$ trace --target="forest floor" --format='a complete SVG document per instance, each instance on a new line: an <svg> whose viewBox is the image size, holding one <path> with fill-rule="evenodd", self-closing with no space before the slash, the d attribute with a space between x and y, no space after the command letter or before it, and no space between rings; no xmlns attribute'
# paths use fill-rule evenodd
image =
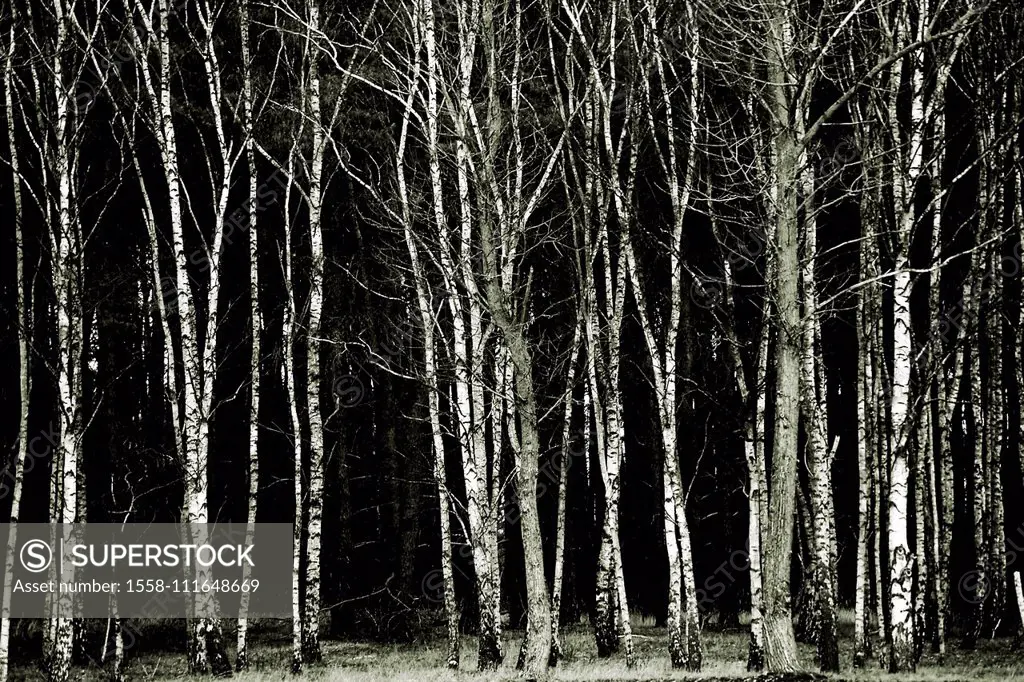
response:
<svg viewBox="0 0 1024 682"><path fill-rule="evenodd" d="M548 679L578 682L659 682L673 680L699 680L703 682L720 682L756 679L745 670L747 632L704 632L704 665L701 674L688 674L671 669L667 654L664 630L639 623L633 632L639 665L629 670L622 658L597 659L592 634L583 625L563 631L564 658ZM491 682L520 679L514 669L521 633L511 631L505 639L505 665L493 673L476 673L476 638L467 635L462 642L462 670L453 672L444 669L445 644L442 638L422 643L386 645L360 642L324 641L324 663L304 668L302 678L315 681L396 682ZM876 666L857 671L852 670L852 627L841 627L841 673L827 676L832 680L856 682L883 681L954 682L972 680L1024 680L1024 655L1013 647L1012 639L999 639L981 642L975 651L962 651L952 641L944 665L939 665L935 657L927 652L915 675L889 675ZM294 679L288 671L290 656L288 633L273 628L253 641L250 649L251 671L234 677L238 682L265 682ZM183 651L148 650L131 657L126 673L129 680L166 680L187 678ZM30 660L12 666L12 679L39 682L46 678ZM71 679L92 682L109 679L109 673L93 665L76 669ZM813 671L813 647L801 645L801 661Z"/></svg>

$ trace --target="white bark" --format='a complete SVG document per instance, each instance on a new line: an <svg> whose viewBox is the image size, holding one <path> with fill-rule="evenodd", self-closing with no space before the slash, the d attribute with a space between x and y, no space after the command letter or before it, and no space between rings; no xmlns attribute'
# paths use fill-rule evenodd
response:
<svg viewBox="0 0 1024 682"><path fill-rule="evenodd" d="M415 287L418 313L423 332L424 354L424 381L426 385L427 403L430 429L434 480L437 487L441 549L442 586L447 642L446 667L450 670L458 669L460 662L459 614L455 597L450 516L452 512L446 481L445 452L439 402L440 392L437 370L435 343L435 318L431 303L431 290L413 231L413 216L410 205L405 168L405 150L408 142L410 121L419 85L421 66L419 55L423 47L427 23L432 24L432 19L425 19L421 5L413 23L413 62L408 79L408 90L396 154L396 173L404 237L409 256Z"/></svg>
<svg viewBox="0 0 1024 682"><path fill-rule="evenodd" d="M825 401L827 390L823 382L818 381L821 359L818 348L820 329L815 268L817 256L817 232L814 171L805 157L803 176L804 226L804 247L802 277L804 311L801 388L801 406L808 431L807 446L809 453L811 493L811 514L813 518L812 549L813 611L816 630L816 656L822 672L834 672L839 670L837 582L836 576L834 508L831 471L832 458L827 441L827 408Z"/></svg>
<svg viewBox="0 0 1024 682"><path fill-rule="evenodd" d="M59 425L59 452L61 463L60 524L70 524L79 521L79 497L78 490L82 420L81 354L82 350L82 305L79 285L82 274L82 241L72 202L73 176L75 161L73 103L66 89L64 54L69 38L70 9L59 1L56 5L57 36L52 57L52 73L55 101L53 180L56 184L55 213L57 220L50 235L52 279L55 298L57 337L57 385ZM70 673L73 633L73 595L63 593L57 600L57 614L53 654L49 663L48 675L51 682L66 682ZM59 579L73 579L73 570L66 566Z"/></svg>
<svg viewBox="0 0 1024 682"><path fill-rule="evenodd" d="M285 202L286 228L283 247L283 265L286 302L283 308L282 335L283 357L283 380L286 390L291 430L293 469L293 513L294 517L291 596L292 604L292 652L291 669L294 675L300 673L303 661L304 623L301 599L301 587L303 576L301 571L303 511L303 482L301 425L298 410L297 379L294 355L296 341L297 309L292 260L291 181L285 188ZM288 178L292 178L294 159L302 133L301 129L295 134L288 160Z"/></svg>
<svg viewBox="0 0 1024 682"><path fill-rule="evenodd" d="M628 231L624 230L625 257L652 367L665 466L665 485L666 545L678 545L669 551L669 562L679 561L679 570L669 565L669 648L673 666L699 672L703 658L688 526L682 489L677 438L678 351L682 286L682 234L694 181L697 153L697 132L700 124L698 102L700 58L699 49L700 37L693 7L686 5L688 81L684 84L688 95L686 112L678 112L670 95L676 85L667 75L675 73L675 66L666 67L654 4L649 0L646 5L648 28L653 45L650 55L662 94L663 121L656 124L653 106L648 107L650 134L657 140L659 123L666 137L666 153L657 146L659 162L664 174L672 209L669 249L670 300L666 326L656 331L648 318L650 303L643 290ZM676 142L676 119L688 121L685 138ZM625 204L616 186L616 208L625 224L630 224L622 212ZM676 612L681 600L686 612ZM631 157L631 165L636 163L635 152ZM685 154L685 165L680 159Z"/></svg>
<svg viewBox="0 0 1024 682"><path fill-rule="evenodd" d="M320 391L321 379L319 342L323 305L324 257L321 215L323 196L322 178L325 144L322 120L318 53L314 48L308 56L307 78L308 114L312 122L312 156L309 166L309 186L307 196L309 215L310 244L309 293L306 337L306 397L309 414L310 444L308 499L307 557L305 583L305 605L303 635L303 659L308 662L319 662L322 657L319 638L320 594L320 564L324 476L324 455L323 422ZM319 6L317 0L306 0L308 41L320 33Z"/></svg>
<svg viewBox="0 0 1024 682"><path fill-rule="evenodd" d="M910 550L908 534L909 456L913 418L909 411L912 358L910 299L912 284L909 259L910 235L916 219L915 190L922 171L924 122L923 77L923 53L911 54L910 126L907 155L899 159L899 175L895 180L897 195L898 226L893 297L894 336L891 404L893 445L890 464L888 527L890 599L889 668L892 672L913 670L916 665L912 596L914 558ZM916 26L912 26L909 8L903 7L897 22L898 46L922 36L926 16L922 13ZM890 112L895 113L897 89L901 80L902 63L898 62L890 71ZM900 140L898 132L894 130L893 139Z"/></svg>
<svg viewBox="0 0 1024 682"><path fill-rule="evenodd" d="M243 78L242 101L245 130L245 150L249 183L247 199L247 230L249 242L249 269L250 273L249 292L252 312L250 324L251 346L249 373L250 379L249 430L248 446L249 454L247 522L246 543L251 545L254 539L259 487L259 409L260 405L262 310L260 303L259 250L258 228L256 224L257 180L253 144L253 104L249 39L249 27L248 0L242 0L239 4L240 36L243 65ZM240 672L249 669L248 648L248 610L250 594L246 591L241 594L237 630L236 653L236 670ZM249 578L250 568L246 562L243 566L241 578L243 582Z"/></svg>
<svg viewBox="0 0 1024 682"><path fill-rule="evenodd" d="M495 669L502 661L500 619L495 617L498 610L500 586L495 584L491 563L498 558L492 555L484 519L489 512L485 449L482 438L484 416L482 386L476 389L470 351L482 346L482 337L471 333L480 326L478 306L472 292L467 302L460 293L459 284L470 285L465 279L465 268L470 266L471 213L469 206L469 185L468 158L463 142L457 147L458 179L458 197L463 254L459 254L459 266L452 259L454 239L445 211L439 133L439 98L459 97L460 107L465 107L469 96L469 78L476 35L474 27L479 9L475 3L466 3L460 15L462 21L471 23L459 30L464 42L460 44L459 65L464 92L444 93L439 61L435 11L432 0L424 0L423 10L426 63L425 79L427 92L425 121L434 224L440 239L438 254L452 320L451 349L455 366L453 420L460 447L467 500L466 506L481 620L478 662L479 669Z"/></svg>
<svg viewBox="0 0 1024 682"><path fill-rule="evenodd" d="M10 526L6 543L7 548L0 619L0 682L6 682L8 674L10 635L10 606L15 552L17 545L17 524L19 520L24 473L23 468L28 446L28 415L31 388L30 359L28 352L28 337L31 332L31 297L25 279L25 257L20 167L16 134L14 99L12 83L15 46L15 30L13 22L10 29L4 68L4 94L14 202L16 319L19 373L19 407L18 440L12 461L2 473L0 489L11 494Z"/></svg>
<svg viewBox="0 0 1024 682"><path fill-rule="evenodd" d="M564 560L566 537L566 514L568 490L568 475L571 459L573 398L576 376L576 366L579 355L583 320L582 311L579 311L579 321L575 326L564 397L565 402L561 441L561 453L559 462L558 503L556 519L555 561L553 585L551 599L552 642L549 665L555 665L561 656L559 633L561 602L563 588ZM589 416L584 410L584 421L589 420ZM585 455L587 444L585 439L583 445Z"/></svg>

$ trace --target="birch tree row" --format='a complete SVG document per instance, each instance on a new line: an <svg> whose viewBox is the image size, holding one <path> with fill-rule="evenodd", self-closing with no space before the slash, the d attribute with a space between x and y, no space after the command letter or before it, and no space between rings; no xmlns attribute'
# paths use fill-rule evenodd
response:
<svg viewBox="0 0 1024 682"><path fill-rule="evenodd" d="M6 134L4 193L14 268L5 278L2 310L18 358L5 478L12 521L151 521L165 507L182 523L283 520L294 524L290 666L295 674L324 659L322 640L353 612L347 605L387 594L392 613L428 609L414 571L436 569L443 666L463 668L462 636L475 634L480 671L513 664L535 677L559 663L575 603L582 603L597 657L641 661L633 631L644 580L658 577L659 640L673 668L702 670L709 618L722 608L706 588L729 497L703 502L737 470L746 567L737 589L749 618L748 670L799 672L798 639L815 645L815 668L840 670L840 607L853 609L853 666L911 672L926 655L945 656L953 638L968 648L1021 627L1019 579L1005 546L1021 512L1013 505L1024 469L1024 335L1022 321L1021 10L1008 2L704 3L657 0L369 0L340 7L313 0L60 2L44 9L14 0L6 9L3 63ZM400 524L430 520L379 551L398 553L405 584L335 599L357 554L355 514L388 507ZM202 596L187 627L189 672L224 674L249 668L254 646L248 619L223 623ZM58 604L44 627L44 668L52 680L66 680L85 650L89 625ZM657 569L630 560L636 507L654 516ZM39 475L31 425L50 420L57 437ZM0 677L6 677L12 641L8 576L0 637ZM125 666L124 622L112 615L114 675ZM510 652L506 619L521 603L519 650ZM377 328L408 329L394 348L368 337ZM109 360L123 335L132 338L128 361ZM118 457L96 432L132 444ZM22 508L28 490L45 492L46 505Z"/></svg>

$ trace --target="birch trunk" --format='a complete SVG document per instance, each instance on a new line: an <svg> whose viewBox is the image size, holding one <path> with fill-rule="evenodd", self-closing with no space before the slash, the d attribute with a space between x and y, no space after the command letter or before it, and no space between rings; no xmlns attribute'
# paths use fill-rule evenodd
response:
<svg viewBox="0 0 1024 682"><path fill-rule="evenodd" d="M990 235L988 227L988 165L979 166L977 244L971 258L971 269L968 276L971 282L970 312L966 316L963 368L967 375L969 398L963 405L963 418L969 429L972 470L970 494L976 588L971 596L970 619L964 630L962 646L968 649L974 649L984 629L985 609L991 577L988 571L988 549L986 541L988 518L988 488L985 439L986 434L980 345L987 336L987 320L982 303L987 292L985 284L985 265L990 257L988 247L983 244Z"/></svg>
<svg viewBox="0 0 1024 682"><path fill-rule="evenodd" d="M888 530L889 574L890 589L889 668L891 672L913 671L916 666L916 639L913 609L913 581L915 559L910 550L908 528L909 513L908 502L911 484L909 464L914 418L910 413L912 358L913 353L910 302L912 283L910 271L910 237L916 218L916 190L922 172L924 122L923 55L915 53L910 56L910 111L907 151L900 154L894 186L897 192L897 225L893 298L893 358L891 402L893 447L890 457ZM897 44L901 46L921 37L926 17L923 11L914 26L908 8L903 7L897 19ZM891 112L896 111L896 97L902 77L902 64L897 62L890 71L889 107ZM901 138L895 130L891 138L897 141Z"/></svg>
<svg viewBox="0 0 1024 682"><path fill-rule="evenodd" d="M933 651L943 660L946 652L946 622L948 606L949 574L949 555L954 511L952 462L949 421L952 416L946 409L946 382L943 369L945 365L937 359L943 357L942 336L940 272L933 272L930 277L928 301L929 317L932 321L928 349L927 365L934 378L929 381L929 389L936 404L931 411L935 420L935 438L933 444L930 491L932 526L932 549L935 560L935 569L932 576L936 615L933 644ZM945 154L938 148L933 156L930 188L932 200L931 241L931 261L934 268L942 261L942 174ZM945 107L939 106L934 109L933 138L939 142L945 138Z"/></svg>
<svg viewBox="0 0 1024 682"><path fill-rule="evenodd" d="M488 488L486 484L486 464L480 443L484 414L473 412L474 394L470 352L471 337L466 323L467 307L458 285L465 282L463 266L453 263L453 232L444 209L441 152L439 137L439 98L459 97L460 111L468 109L471 75L479 8L477 2L467 2L460 13L460 72L463 83L459 94L438 92L443 83L440 70L435 11L432 0L425 0L423 5L427 95L425 120L434 225L439 236L438 257L448 296L447 301L452 320L451 351L454 367L454 398L453 413L454 429L459 441L467 499L466 506L480 618L478 644L478 669L496 670L503 658L497 603L501 588L493 580L491 545L486 536L485 517L488 512ZM457 187L461 218L462 247L468 256L470 246L471 224L468 154L463 141L457 144ZM470 301L469 317L479 308L475 301ZM468 268L472 260L460 258Z"/></svg>
<svg viewBox="0 0 1024 682"><path fill-rule="evenodd" d="M289 411L291 431L293 468L293 542L291 596L292 604L292 652L291 669L293 674L300 674L303 661L304 625L301 596L303 575L301 571L303 524L303 498L302 435L298 409L297 382L295 358L297 308L292 261L292 242L291 181L285 188L285 206L286 226L283 247L283 270L286 301L283 307L282 333L283 377ZM288 160L288 177L292 178L294 159L302 133L301 128L295 135Z"/></svg>
<svg viewBox="0 0 1024 682"><path fill-rule="evenodd" d="M921 410L918 416L911 462L913 470L915 560L913 581L915 642L915 660L920 662L924 638L929 636L928 628L927 607L929 575L932 569L932 558L927 537L928 529L927 468L929 464L927 454L931 447L929 432L931 425L926 399L927 393L924 382L919 383L922 392L921 401ZM923 347L919 356L923 359L918 364L918 377L924 379Z"/></svg>
<svg viewBox="0 0 1024 682"><path fill-rule="evenodd" d="M813 584L813 603L810 608L815 626L816 656L822 672L837 672L839 668L836 570L833 549L835 541L834 510L831 474L832 459L827 441L827 408L824 403L827 387L817 385L819 357L815 349L819 334L815 269L817 250L814 192L814 172L805 159L803 177L804 214L804 255L802 273L804 315L801 382L802 392L801 406L807 427L807 446L809 450L811 515L813 519L811 577Z"/></svg>
<svg viewBox="0 0 1024 682"><path fill-rule="evenodd" d="M879 441L874 364L877 357L875 345L876 323L876 285L866 285L859 291L857 305L858 356L857 362L858 468L859 481L858 500L858 548L857 552L853 664L856 669L865 668L873 653L871 624L873 607L881 604L881 595L875 595L874 590L881 590L880 552L881 548L876 506L877 482L877 456ZM877 208L873 191L865 191L860 196L861 226L861 242L859 246L859 280L866 284L874 278L877 263L871 226L876 222ZM856 139L866 158L871 158L875 142L868 129L863 129L856 132ZM875 164L868 164L865 169L865 176L870 183L877 175ZM877 614L879 627L883 620Z"/></svg>
<svg viewBox="0 0 1024 682"><path fill-rule="evenodd" d="M1024 254L1024 201L1020 199L1024 184L1021 167L1017 167L1013 173L1010 189L1014 198L1011 214L1017 229L1013 235L1014 240L1014 254ZM1014 341L1015 379L1018 396L1024 396L1024 324L1019 325L1020 333L1009 336ZM1024 471L1024 399L1019 399L1018 431L1017 438L1017 458L1022 471ZM1013 575L1018 613L1021 618L1021 636L1024 636L1024 592L1019 571L1013 571ZM1017 135L1013 139L1014 143L1010 150L1018 158L1023 147L1021 136ZM1019 85L1013 90L1018 112L1021 95L1024 91ZM1024 305L1022 305L1020 314L1024 320Z"/></svg>
<svg viewBox="0 0 1024 682"><path fill-rule="evenodd" d="M576 366L579 355L583 317L580 310L579 321L575 326L564 397L565 405L561 438L561 451L558 486L559 494L556 522L555 557L553 582L551 600L551 633L552 641L548 667L554 667L562 655L559 635L560 627L560 617L565 557L566 523L566 514L568 491L568 474L572 459L572 431L571 427L574 402L573 398L576 376ZM584 420L590 419L588 415L584 412ZM584 454L588 445L584 440Z"/></svg>
<svg viewBox="0 0 1024 682"><path fill-rule="evenodd" d="M987 562L991 576L989 597L984 602L984 618L986 634L994 638L1005 611L1007 587L1006 535L1004 529L1003 489L1001 475L1003 450L1006 431L1003 380L1003 291L1001 210L997 204L989 220L993 223L988 231L995 240L990 260L986 267L989 289L986 309L987 333L982 337L988 342L988 361L985 403L986 496L987 502L986 546ZM982 135L987 138L981 148L993 148L992 168L1003 168L1001 149L997 136L995 114L987 113ZM1000 193L997 184L987 172L982 176L991 181L982 189L986 202L992 203Z"/></svg>
<svg viewBox="0 0 1024 682"><path fill-rule="evenodd" d="M260 405L262 310L260 303L259 250L258 230L256 223L257 182L253 144L253 106L249 36L249 17L248 0L242 0L239 4L240 36L243 66L242 104L245 129L245 149L249 182L247 200L247 231L249 242L249 294L252 311L250 323L251 347L249 372L250 382L248 440L249 458L246 544L251 545L254 539L259 489L259 409ZM249 669L248 644L248 609L250 596L249 592L243 591L240 598L236 645L236 671L241 672ZM249 579L249 565L245 563L242 569L242 583Z"/></svg>
<svg viewBox="0 0 1024 682"><path fill-rule="evenodd" d="M324 257L321 218L323 161L325 144L322 121L318 51L312 48L308 57L308 103L312 137L312 157L310 162L308 200L311 257L309 277L309 293L306 341L306 401L308 408L310 433L305 597L302 651L304 662L318 663L322 658L319 636L321 585L320 578L321 566L320 562L324 482L324 447L321 399L320 341L324 278ZM317 0L307 0L308 27L307 42L320 33L319 7Z"/></svg>
<svg viewBox="0 0 1024 682"><path fill-rule="evenodd" d="M409 201L405 169L405 151L408 140L408 130L420 77L421 63L418 57L425 41L427 31L432 31L433 19L417 13L413 26L414 43L416 58L409 77L408 91L396 155L396 169L405 243L408 251L415 285L418 314L424 337L424 377L430 428L434 483L437 487L441 549L442 588L447 641L446 667L450 670L458 669L460 662L459 612L455 592L452 557L451 514L445 464L445 452L439 402L440 391L435 350L435 320L431 304L430 288L413 231L413 217ZM436 93L431 92L430 107L436 107ZM439 193L435 197L439 203L441 198Z"/></svg>
<svg viewBox="0 0 1024 682"><path fill-rule="evenodd" d="M763 582L763 559L762 545L764 534L764 511L768 505L765 469L765 430L767 359L769 351L770 317L765 315L760 333L753 405L755 413L748 428L754 432L747 439L750 445L745 445L747 462L749 487L748 538L750 570L751 612L750 635L748 646L747 668L749 672L761 672L765 666L764 605Z"/></svg>
<svg viewBox="0 0 1024 682"><path fill-rule="evenodd" d="M70 10L59 1L55 6L57 25L57 36L52 58L54 101L56 106L52 174L56 186L55 211L57 221L50 236L52 281L55 294L55 310L57 338L57 382L60 471L60 524L71 524L80 520L78 506L79 454L82 432L82 397L81 374L82 348L82 306L80 284L82 273L82 241L72 202L73 186L75 120L65 81L64 52L69 38ZM70 674L73 639L73 594L61 594L58 598L52 657L49 663L48 677L51 682L66 682ZM59 580L73 580L73 569L65 567Z"/></svg>
<svg viewBox="0 0 1024 682"><path fill-rule="evenodd" d="M0 682L8 680L10 640L10 606L15 552L17 547L17 525L19 521L24 473L23 467L28 449L28 414L30 403L31 380L28 341L32 329L31 294L25 279L25 252L20 167L16 135L14 99L12 81L14 75L12 62L15 51L15 28L13 22L10 29L4 68L4 99L10 157L14 206L16 319L19 367L19 401L18 440L11 463L4 469L0 486L4 495L11 493L10 525L7 538L0 626Z"/></svg>
<svg viewBox="0 0 1024 682"><path fill-rule="evenodd" d="M447 641L448 645L446 660L447 669L458 669L460 660L459 615L455 597L452 559L449 493L446 482L444 446L440 419L439 392L435 354L434 318L430 305L426 280L409 221L405 228L405 238L416 283L417 301L421 324L424 328L424 367L430 424L434 479L437 486L440 517L442 584ZM400 170L400 186L405 187L404 171ZM404 145L404 138L398 150L400 160ZM403 208L407 208L407 202L403 200ZM405 189L399 189L404 197Z"/></svg>
<svg viewBox="0 0 1024 682"><path fill-rule="evenodd" d="M871 533L871 518L870 514L872 481L872 457L873 443L870 432L869 405L871 401L871 337L866 328L866 293L862 291L858 297L857 310L858 330L857 386L858 482L858 522L854 622L854 643L853 666L857 669L864 668L871 656L871 640L869 636L870 617L871 565L870 559ZM866 276L866 251L863 246L860 251L860 275L862 282Z"/></svg>

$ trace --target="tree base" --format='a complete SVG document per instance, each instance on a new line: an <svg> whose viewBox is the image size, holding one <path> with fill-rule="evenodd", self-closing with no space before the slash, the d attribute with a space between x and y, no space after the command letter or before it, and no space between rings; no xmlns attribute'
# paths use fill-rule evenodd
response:
<svg viewBox="0 0 1024 682"><path fill-rule="evenodd" d="M477 670L482 671L494 671L498 669L503 661L503 655L501 649L500 644L495 637L481 634L479 642Z"/></svg>
<svg viewBox="0 0 1024 682"><path fill-rule="evenodd" d="M758 682L825 682L829 679L824 675L818 673L802 672L768 672L753 678Z"/></svg>
<svg viewBox="0 0 1024 682"><path fill-rule="evenodd" d="M759 645L751 635L751 638L748 647L747 672L762 672L765 664L765 654L763 646Z"/></svg>
<svg viewBox="0 0 1024 682"><path fill-rule="evenodd" d="M307 629L305 629L302 645L302 660L313 664L321 662L323 658L322 651L318 634L312 633Z"/></svg>

